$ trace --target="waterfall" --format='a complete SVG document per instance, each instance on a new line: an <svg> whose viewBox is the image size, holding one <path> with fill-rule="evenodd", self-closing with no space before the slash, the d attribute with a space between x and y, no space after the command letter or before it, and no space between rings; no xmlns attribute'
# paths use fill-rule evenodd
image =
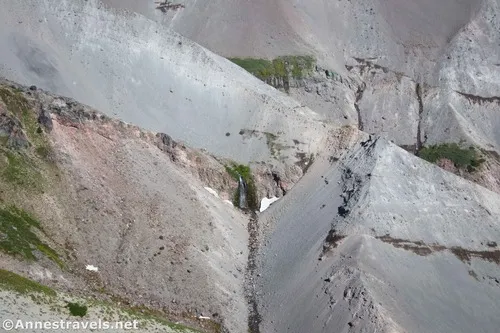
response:
<svg viewBox="0 0 500 333"><path fill-rule="evenodd" d="M247 197L247 185L244 179L239 174L239 184L238 188L239 192L239 208L244 209L242 208L247 208L246 195Z"/></svg>

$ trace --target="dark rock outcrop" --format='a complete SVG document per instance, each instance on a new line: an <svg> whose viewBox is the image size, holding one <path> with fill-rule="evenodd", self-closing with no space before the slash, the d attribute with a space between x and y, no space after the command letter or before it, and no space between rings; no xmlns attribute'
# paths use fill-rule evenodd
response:
<svg viewBox="0 0 500 333"><path fill-rule="evenodd" d="M30 144L27 137L22 129L22 125L20 121L14 117L10 116L5 113L1 112L0 108L0 143L5 142L7 148L16 149L23 149L29 147Z"/></svg>
<svg viewBox="0 0 500 333"><path fill-rule="evenodd" d="M38 123L42 125L48 132L52 131L53 127L52 119L49 112L44 108L42 107L40 110L40 112L38 118Z"/></svg>

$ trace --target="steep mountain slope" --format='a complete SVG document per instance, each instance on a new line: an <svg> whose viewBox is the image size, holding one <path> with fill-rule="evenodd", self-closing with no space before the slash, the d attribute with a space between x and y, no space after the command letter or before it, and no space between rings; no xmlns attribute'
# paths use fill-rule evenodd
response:
<svg viewBox="0 0 500 333"><path fill-rule="evenodd" d="M496 242L500 236L500 227L497 217L500 212L500 196L442 170L409 154L396 146L370 137L360 143L336 162L318 160L299 184L281 201L275 204L260 217L261 224L269 224L261 250L257 280L262 332L472 332L497 332L498 320L500 288L500 251Z"/></svg>
<svg viewBox="0 0 500 333"><path fill-rule="evenodd" d="M497 0L460 1L452 0L433 2L423 0L397 3L382 1L349 2L250 2L234 1L229 4L186 1L183 8L161 12L153 1L99 1L45 3L22 3L3 0L1 43L7 47L1 49L0 74L26 84L35 84L61 94L74 97L107 113L149 129L165 132L189 144L241 162L266 161L280 167L304 162L297 156L311 156L319 151L330 130L328 123L357 125L359 129L376 134L412 151L443 142L456 142L466 146L472 145L494 154L499 153L498 130L498 59L499 4ZM228 62L173 32L170 27L226 56L273 57L279 55L312 54L318 59L317 73L294 81L288 92L297 102L264 85ZM469 179L491 179L500 173L497 160L488 157L489 169L481 176L472 175ZM494 181L480 181L482 185L496 191L500 188ZM298 144L292 133L303 133L305 145ZM241 136L236 133L254 133Z"/></svg>
<svg viewBox="0 0 500 333"><path fill-rule="evenodd" d="M292 164L298 161L297 153L308 155L317 152L329 129L314 112L259 81L237 66L173 32L135 13L121 12L108 8L96 0L84 1L30 1L21 3L8 0L1 0L3 10L0 14L0 43L5 46L0 49L0 74L15 81L29 85L33 84L59 94L75 98L106 113L148 129L166 133L193 146L207 149L212 153L242 162L275 160L275 156ZM273 155L266 138L273 135L273 145L281 147L278 157ZM294 143L294 133L300 133L307 145L301 146ZM238 134L244 129L259 135L243 136Z"/></svg>
<svg viewBox="0 0 500 333"><path fill-rule="evenodd" d="M232 332L246 332L247 307L243 289L247 257L247 218L222 199L231 199L237 184L222 164L209 155L177 144L165 135L157 135L105 116L72 100L5 83L0 85L0 136L2 144L0 148L0 223L1 267L27 276L57 289L109 301L119 299L122 304L139 305L163 312L164 316L207 328L197 317L202 315L211 319L208 323L221 323ZM206 185L215 188L221 197L216 197L206 190ZM96 271L88 270L89 265L96 267ZM8 303L1 302L3 307L9 307Z"/></svg>
<svg viewBox="0 0 500 333"><path fill-rule="evenodd" d="M481 0L471 1L449 0L436 2L426 0L414 1L403 1L371 0L358 2L346 1L318 1L310 2L283 0L270 2L262 0L254 1L233 1L229 3L217 1L205 2L190 0L176 1L185 7L163 13L156 9L155 1L119 0L105 0L105 2L117 7L136 11L170 27L191 39L225 56L241 56L274 57L279 55L308 53L312 52L331 65L336 62L339 67L343 66L345 58L354 57L382 57L396 69L407 68L415 68L419 65L408 61L422 55L435 55L470 20L481 3Z"/></svg>
<svg viewBox="0 0 500 333"><path fill-rule="evenodd" d="M290 1L233 1L229 4L216 2L179 1L184 7L162 13L153 2L132 0L125 1L105 0L110 5L136 11L175 30L214 51L226 56L272 58L280 55L313 54L322 66L343 75L342 85L325 80L310 79L303 85L306 89L291 89L291 95L307 106L331 119L359 125L360 129L379 134L399 145L418 150L421 146L439 143L465 141L488 150L499 151L498 124L499 59L500 3L496 0L463 1L459 0L433 1L424 0L412 1L316 1L312 2Z"/></svg>
<svg viewBox="0 0 500 333"><path fill-rule="evenodd" d="M165 318L209 332L496 332L500 324L499 195L413 156L444 142L457 142L464 150L481 152L460 169L448 157L434 159L441 166L500 193L499 125L499 0L425 0L311 1L185 1L179 9L162 12L149 0L24 1L0 0L0 75L82 101L92 107L36 89L0 80L0 264L0 314L29 316L44 311L49 319L68 314L63 300L90 304L87 319L99 317L103 301L121 316L127 310L160 318L159 331L185 330L160 321ZM278 64L286 69L294 55L314 55L317 61L306 75L286 74L288 95L262 82L231 62L203 48L197 42L224 56L287 57ZM254 203L247 215L231 206L241 198L241 190L254 199L275 202L262 215ZM40 305L31 294L18 293L27 289L49 294ZM47 289L3 270L26 276L58 291Z"/></svg>
<svg viewBox="0 0 500 333"><path fill-rule="evenodd" d="M166 135L152 133L107 117L75 101L5 82L0 86L2 154L1 230L2 234L1 268L13 271L57 289L57 293L28 281L19 286L2 270L2 315L18 315L17 300L25 300L24 317L43 310L46 320L68 315L64 302L78 302L90 308L86 319L100 318L99 311L106 312L106 318L119 320L134 306L146 306L126 317L145 321L144 308L155 314L146 330L177 331L160 319L165 316L208 331L251 332L323 332L336 331L431 332L468 331L494 332L498 326L500 263L498 247L500 196L430 164L389 143L345 126L329 139L305 176L281 199L260 215L257 225L225 202L235 189L235 182L222 163L208 154L180 145ZM35 301L18 293L27 289L49 294ZM256 173L256 182L265 182L265 174ZM212 187L220 194L214 197ZM245 272L252 274L246 281Z"/></svg>

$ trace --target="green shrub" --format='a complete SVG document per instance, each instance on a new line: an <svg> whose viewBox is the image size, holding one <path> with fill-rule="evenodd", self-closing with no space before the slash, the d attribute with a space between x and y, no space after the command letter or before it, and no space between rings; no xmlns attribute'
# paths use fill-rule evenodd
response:
<svg viewBox="0 0 500 333"><path fill-rule="evenodd" d="M452 161L457 168L465 169L470 172L474 171L478 167L485 161L478 153L474 147L462 148L457 143L445 143L445 144L429 146L421 149L418 154L420 157L432 163L435 163L444 158Z"/></svg>
<svg viewBox="0 0 500 333"><path fill-rule="evenodd" d="M68 303L67 306L69 308L71 315L76 316L83 317L87 314L87 310L88 310L87 306L78 304L79 303Z"/></svg>

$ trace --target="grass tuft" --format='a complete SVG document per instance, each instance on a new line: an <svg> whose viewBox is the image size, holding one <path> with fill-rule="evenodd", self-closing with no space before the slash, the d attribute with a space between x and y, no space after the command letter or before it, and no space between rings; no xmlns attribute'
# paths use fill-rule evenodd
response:
<svg viewBox="0 0 500 333"><path fill-rule="evenodd" d="M446 144L436 145L422 148L417 155L433 164L444 158L452 161L457 168L465 169L469 172L473 172L485 161L478 153L474 147L462 148L457 143L444 143Z"/></svg>

